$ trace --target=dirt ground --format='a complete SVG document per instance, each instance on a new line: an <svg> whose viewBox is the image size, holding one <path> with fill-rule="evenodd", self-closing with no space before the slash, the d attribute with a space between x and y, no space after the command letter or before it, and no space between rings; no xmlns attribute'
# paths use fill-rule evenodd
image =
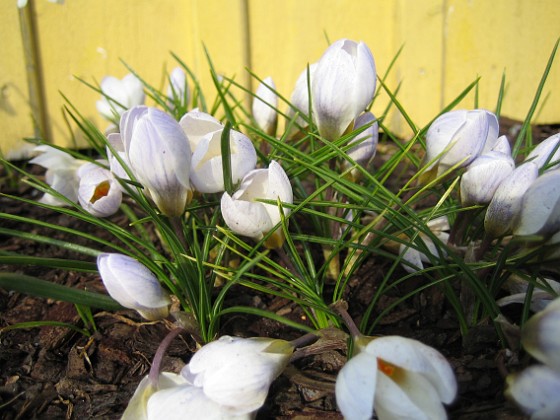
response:
<svg viewBox="0 0 560 420"><path fill-rule="evenodd" d="M115 313L95 311L97 330L91 337L58 326L0 332L0 418L5 419L60 419L119 418L138 383L147 373L156 348L171 326L167 323L146 323L133 311L127 310ZM460 335L456 321L440 290L431 288L398 306L385 317L377 331L379 335L398 334L419 340L438 349L449 359L459 382L459 397L449 408L449 417L455 419L524 419L514 405L503 398L504 374L519 369L527 360L524 354L504 349L491 322L487 321L472 328L466 338ZM258 419L341 419L334 398L334 382L338 371L346 360L345 336L333 333L329 343L320 343L295 361L272 385L266 404L259 412ZM28 321L49 320L80 324L80 319L73 305L0 289L0 327ZM372 257L349 282L347 298L351 314L358 322L386 268L383 262ZM270 320L241 314L223 319L221 334L276 337L291 339L298 337L298 332ZM104 291L99 275L70 272L33 266L0 266L0 272L18 272L66 285L94 291ZM234 287L226 304L253 305L301 320L301 312L293 302ZM86 231L92 226L58 213L43 210L0 196L0 212L29 217ZM0 235L0 254L11 253L49 257L83 259L87 257L22 239ZM187 334L174 340L164 360L163 370L177 371L191 358L195 343ZM44 234L64 240L64 234L0 218L1 227ZM23 185L11 186L3 181L2 192L38 198L38 193ZM408 284L393 295L385 295L376 311L380 312L416 284ZM536 128L534 138L545 138L558 131L557 127ZM502 129L507 133L518 126L502 121ZM124 217L117 215L112 220L124 222Z"/></svg>

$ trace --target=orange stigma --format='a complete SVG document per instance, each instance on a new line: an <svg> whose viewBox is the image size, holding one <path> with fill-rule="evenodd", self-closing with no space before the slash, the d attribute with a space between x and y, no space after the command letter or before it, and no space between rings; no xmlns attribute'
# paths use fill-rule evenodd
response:
<svg viewBox="0 0 560 420"><path fill-rule="evenodd" d="M386 375L390 377L391 377L395 374L396 366L394 366L394 365L384 361L384 360L377 358L378 369Z"/></svg>
<svg viewBox="0 0 560 420"><path fill-rule="evenodd" d="M102 198L108 195L110 187L110 185L109 181L103 181L95 188L94 193L90 200L92 204L94 203L101 198Z"/></svg>

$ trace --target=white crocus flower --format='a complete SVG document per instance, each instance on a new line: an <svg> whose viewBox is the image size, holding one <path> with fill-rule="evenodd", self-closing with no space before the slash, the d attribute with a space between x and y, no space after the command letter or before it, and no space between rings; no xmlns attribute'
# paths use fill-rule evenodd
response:
<svg viewBox="0 0 560 420"><path fill-rule="evenodd" d="M209 134L224 129L222 123L211 115L201 111L197 107L183 116L179 122L188 139L192 152L196 149L201 139Z"/></svg>
<svg viewBox="0 0 560 420"><path fill-rule="evenodd" d="M457 166L463 167L469 164L478 156L493 149L498 139L498 120L494 114L486 110L477 109L475 110L457 110L444 113L433 122L428 130L426 137L426 149L425 162L430 166L426 168L428 172L422 176L429 180L444 173L451 168Z"/></svg>
<svg viewBox="0 0 560 420"><path fill-rule="evenodd" d="M390 336L375 338L362 336L355 340L357 354L348 361L340 371L336 381L335 392L338 406L346 420L370 419L375 411L379 419L403 419L408 418L432 420L446 418L446 412L442 404L450 404L457 394L457 383L452 369L444 357L436 350L418 341L398 336Z"/></svg>
<svg viewBox="0 0 560 420"><path fill-rule="evenodd" d="M493 151L491 151L477 157L468 167L466 171L461 177L460 188L461 203L464 206L487 204L491 201L498 187L513 171L515 167L515 163L511 155Z"/></svg>
<svg viewBox="0 0 560 420"><path fill-rule="evenodd" d="M133 107L144 103L145 97L141 81L134 74L127 74L122 80L112 76L105 76L101 82L100 87L103 94L102 98L96 103L98 112L106 119L110 121L117 121L125 111Z"/></svg>
<svg viewBox="0 0 560 420"><path fill-rule="evenodd" d="M124 150L129 164L138 182L142 184L148 196L152 199L163 214L170 217L177 217L183 214L186 206L192 198L192 192L189 179L191 158L191 150L186 136L178 122L169 115L159 109L140 106L131 109L123 114L120 124L120 132Z"/></svg>
<svg viewBox="0 0 560 420"><path fill-rule="evenodd" d="M548 238L560 230L560 169L556 170L548 171L539 177L532 183L523 196L519 213L518 218L514 221L513 230L514 235L521 236L531 236L536 235Z"/></svg>
<svg viewBox="0 0 560 420"><path fill-rule="evenodd" d="M87 162L79 160L67 153L48 145L41 145L34 148L34 152L40 153L28 162L46 168L45 179L46 183L54 190L62 195L74 203L78 201L78 188L79 184L78 169ZM55 206L65 206L69 204L51 194L46 193L41 198L39 202Z"/></svg>
<svg viewBox="0 0 560 420"><path fill-rule="evenodd" d="M175 102L179 104L182 108L186 108L189 102L189 91L188 87L186 74L182 67L175 67L171 72L169 76L169 85L167 91L168 104L173 110Z"/></svg>
<svg viewBox="0 0 560 420"><path fill-rule="evenodd" d="M183 368L181 373L188 383L203 390L205 396L225 409L231 414L236 415L248 414L254 412L263 405L272 382L284 369L288 363L294 349L292 344L284 340L264 338L244 338L224 336L219 339L207 344L197 351L188 364Z"/></svg>
<svg viewBox="0 0 560 420"><path fill-rule="evenodd" d="M355 119L355 130L356 130L368 125L368 127L350 141L349 145L357 144L351 147L346 153L351 159L361 166L365 166L375 155L378 142L379 128L375 116L370 112L366 112ZM360 171L355 168L351 170L350 177L355 183L360 177ZM342 164L343 169L346 169L350 167L350 162L346 160Z"/></svg>
<svg viewBox="0 0 560 420"><path fill-rule="evenodd" d="M307 126L308 124L302 115L309 117L309 101L310 89L308 81L312 79L314 72L317 67L317 63L313 63L301 73L297 80L293 91L290 98L290 105L286 112L287 117L286 124L286 130L288 128L298 111L298 115L295 119L295 126L293 126L288 134L289 139L293 137L297 131L298 126L302 128Z"/></svg>
<svg viewBox="0 0 560 420"><path fill-rule="evenodd" d="M527 352L544 365L531 366L520 372L508 376L506 380L507 384L506 395L514 400L524 412L530 415L532 419L548 419L552 420L560 418L560 401L558 397L560 390L560 298L556 298L542 311L533 316L523 327L521 335L521 342Z"/></svg>
<svg viewBox="0 0 560 420"><path fill-rule="evenodd" d="M279 200L284 203L293 204L293 193L289 179L280 165L272 160L268 169L257 169L250 172L244 177L238 190L231 197L226 191L221 200L221 211L226 224L234 232L241 235L250 237L258 241L281 221L279 209L277 205L259 202L258 199L273 200ZM278 248L283 244L284 238L282 230L278 228L268 239L265 245L270 248ZM283 207L283 211L286 216L290 213L290 209Z"/></svg>
<svg viewBox="0 0 560 420"><path fill-rule="evenodd" d="M527 162L514 169L510 176L503 180L496 190L486 212L484 223L486 233L491 237L496 238L501 236L510 232L514 221L520 212L523 195L538 176L538 166L533 162Z"/></svg>
<svg viewBox="0 0 560 420"><path fill-rule="evenodd" d="M373 56L366 44L346 39L341 39L330 45L319 61L313 75L311 82L313 116L321 136L328 140L334 141L341 137L353 122L366 108L373 98L376 84L376 69Z"/></svg>
<svg viewBox="0 0 560 420"><path fill-rule="evenodd" d="M78 198L81 206L91 214L97 217L107 217L112 215L117 212L120 207L122 200L122 191L118 183L114 178L110 171L94 163L87 163L80 167L78 171L79 180Z"/></svg>
<svg viewBox="0 0 560 420"><path fill-rule="evenodd" d="M440 254L436 246L431 237L419 231L416 241L421 240L426 249L429 253L429 256L425 253L404 243L400 245L399 252L403 261L402 266L407 272L411 274L423 269L424 267L424 263L429 263L434 259L440 259ZM428 221L427 226L434 235L441 241L446 244L449 238L449 233L447 232L450 228L447 217L444 216ZM444 252L444 248L440 251Z"/></svg>
<svg viewBox="0 0 560 420"><path fill-rule="evenodd" d="M110 253L102 253L97 258L97 266L103 282L110 296L126 308L133 309L140 313L145 319L154 320L166 318L169 312L168 308L171 302L168 294L162 287L155 275L145 266L133 258L122 254Z"/></svg>
<svg viewBox="0 0 560 420"><path fill-rule="evenodd" d="M545 164L553 164L552 166L547 168L547 170L559 168L560 163L554 163L560 161L560 133L558 133L549 137L537 145L529 154L524 161L531 161L537 164L540 170L543 168Z"/></svg>
<svg viewBox="0 0 560 420"><path fill-rule="evenodd" d="M275 92L276 87L272 78L267 76L259 85L256 91L252 106L252 114L258 126L266 133L271 136L274 136L276 132L278 114L276 110L278 106L278 97Z"/></svg>

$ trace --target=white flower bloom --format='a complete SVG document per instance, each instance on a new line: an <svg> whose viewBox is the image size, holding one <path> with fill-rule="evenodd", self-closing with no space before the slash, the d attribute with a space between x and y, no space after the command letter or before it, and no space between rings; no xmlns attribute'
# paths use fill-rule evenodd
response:
<svg viewBox="0 0 560 420"><path fill-rule="evenodd" d="M474 160L479 155L493 149L497 142L498 136L498 121L494 113L481 109L474 110L457 110L444 113L435 120L428 130L426 137L426 152L425 161L429 166L425 169L429 172L424 176L430 179L433 175L438 176L457 165L464 167Z"/></svg>
<svg viewBox="0 0 560 420"><path fill-rule="evenodd" d="M546 366L540 365L534 365L516 374L510 375L506 378L507 388L504 394L514 400L525 413L529 414L533 420L555 420L560 418L560 400L558 397L560 390L560 372L553 370Z"/></svg>
<svg viewBox="0 0 560 420"><path fill-rule="evenodd" d="M110 253L102 253L97 258L97 266L103 282L110 296L123 306L137 311L145 318L149 320L155 320L167 317L168 313L168 308L171 302L169 296L153 273L145 266L133 258L122 254Z"/></svg>
<svg viewBox="0 0 560 420"><path fill-rule="evenodd" d="M463 206L468 206L482 204L487 204L491 201L494 194L499 185L512 173L515 167L515 163L511 155L493 151L491 151L477 157L468 167L466 171L461 177L460 188L461 202Z"/></svg>
<svg viewBox="0 0 560 420"><path fill-rule="evenodd" d="M556 170L548 171L539 177L532 183L524 194L522 199L521 206L518 218L514 222L513 229L513 233L518 236L523 236L536 235L548 237L554 234L560 230L560 170Z"/></svg>
<svg viewBox="0 0 560 420"><path fill-rule="evenodd" d="M224 336L219 339L207 344L197 351L188 364L183 369L181 373L187 382L202 389L208 398L223 407L233 414L239 415L251 413L261 407L265 400L271 383L283 370L288 363L294 347L285 340L262 338L244 338Z"/></svg>
<svg viewBox="0 0 560 420"><path fill-rule="evenodd" d="M375 117L370 111L356 117L354 129L356 130L368 125L370 126L364 130L350 141L350 145L356 143L356 145L352 147L346 152L348 156L358 164L364 166L375 156L379 132L378 134L379 127ZM354 168L351 173L351 178L355 181L359 178L360 172ZM351 164L345 160L342 164L343 169L347 169Z"/></svg>
<svg viewBox="0 0 560 420"><path fill-rule="evenodd" d="M526 158L525 161L533 161L541 170L546 163L551 164L560 160L560 133L551 136L540 143L532 150ZM560 163L557 163L547 169L547 170L559 168Z"/></svg>
<svg viewBox="0 0 560 420"><path fill-rule="evenodd" d="M278 97L275 92L276 87L271 77L266 77L259 85L256 91L252 106L252 113L258 126L266 133L269 135L274 136L276 131L278 115L276 110L278 106Z"/></svg>
<svg viewBox="0 0 560 420"><path fill-rule="evenodd" d="M191 159L191 152L188 140L179 123L169 115L160 110L139 105L124 113L120 122L120 131L125 153L131 168L137 180L143 185L148 196L152 199L163 214L170 217L181 216L192 197L192 192L189 180Z"/></svg>
<svg viewBox="0 0 560 420"><path fill-rule="evenodd" d="M524 348L536 359L548 366L554 369L560 374L560 298L556 298L542 311L536 314L523 326L521 342Z"/></svg>
<svg viewBox="0 0 560 420"><path fill-rule="evenodd" d="M46 168L45 179L46 183L59 193L71 201L78 202L78 188L79 184L78 169L87 162L76 159L67 153L48 145L41 145L34 148L34 152L41 153L29 161L29 163L38 165ZM53 195L46 193L39 201L43 203L55 206L65 206L69 204Z"/></svg>
<svg viewBox="0 0 560 420"><path fill-rule="evenodd" d="M225 222L231 230L238 234L259 240L281 221L279 210L277 205L263 203L256 201L260 199L275 200L279 199L282 203L293 204L293 193L289 179L280 165L272 160L268 169L257 169L250 172L244 177L238 190L231 197L226 191L221 200L221 209ZM282 245L284 239L281 229L277 229L269 238L265 245L270 248L276 248ZM284 206L283 210L285 215L290 214L290 210Z"/></svg>
<svg viewBox="0 0 560 420"><path fill-rule="evenodd" d="M358 354L351 358L341 370L337 378L335 390L337 403L344 417L349 420L360 419L370 419L375 411L380 420L399 418L430 419L442 419L447 416L442 404L450 404L455 398L457 391L457 385L454 374L448 362L438 351L418 341L398 336L387 336L373 339L362 337L355 341Z"/></svg>
<svg viewBox="0 0 560 420"><path fill-rule="evenodd" d="M224 126L221 123L221 122L209 114L201 111L197 108L195 108L183 116L179 122L188 139L192 151L196 150L197 147L203 137L205 137L211 133L222 130Z"/></svg>
<svg viewBox="0 0 560 420"><path fill-rule="evenodd" d="M538 176L538 166L532 162L527 162L518 167L505 179L500 184L496 190L492 199L486 211L484 223L486 233L492 237L499 237L507 233L511 230L514 220L520 212L523 195Z"/></svg>
<svg viewBox="0 0 560 420"><path fill-rule="evenodd" d="M314 117L322 137L329 140L337 140L363 111L373 99L376 83L376 69L373 56L366 44L346 39L341 39L329 46L319 61L313 75L311 82L312 102Z"/></svg>
<svg viewBox="0 0 560 420"><path fill-rule="evenodd" d="M103 93L102 98L96 103L98 112L106 119L110 121L117 121L124 112L132 107L144 104L145 96L141 82L134 74L128 74L121 80L112 76L105 76L101 82L100 88Z"/></svg>
<svg viewBox="0 0 560 420"><path fill-rule="evenodd" d="M122 191L117 181L115 180L110 171L94 163L87 163L80 167L78 171L79 180L78 198L81 206L91 214L97 217L107 217L112 215L117 212L120 207L122 200Z"/></svg>
<svg viewBox="0 0 560 420"><path fill-rule="evenodd" d="M308 125L304 118L301 115L309 117L309 104L310 86L307 79L311 80L317 67L317 63L313 63L301 73L296 82L295 87L291 95L290 100L291 107L290 105L286 112L288 118L286 121L286 130L296 114L296 112L300 113L294 122L300 127L305 127ZM289 139L293 136L297 130L297 126L292 128L291 131L288 135Z"/></svg>
<svg viewBox="0 0 560 420"><path fill-rule="evenodd" d="M188 87L186 74L182 67L175 67L171 72L169 76L169 85L167 91L168 104L172 108L174 108L174 104L177 103L181 104L182 107L186 108L189 102L189 91Z"/></svg>

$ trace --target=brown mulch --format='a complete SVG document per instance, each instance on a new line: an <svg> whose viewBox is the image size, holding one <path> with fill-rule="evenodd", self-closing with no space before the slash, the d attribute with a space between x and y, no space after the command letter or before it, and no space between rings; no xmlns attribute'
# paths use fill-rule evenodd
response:
<svg viewBox="0 0 560 420"><path fill-rule="evenodd" d="M5 419L60 419L119 418L141 378L147 374L155 351L170 326L165 323L146 323L133 311L126 310L116 313L95 311L96 331L89 337L62 327L18 329L0 333L0 418ZM431 288L398 306L384 317L377 330L377 334L398 334L417 339L440 350L452 364L459 383L459 397L449 408L450 418L469 420L480 419L523 419L518 410L503 397L504 374L519 369L518 353L503 348L491 322L487 321L472 328L467 336L461 337L454 317L440 290ZM346 360L344 335L332 332L330 349L315 346L293 363L272 385L268 400L257 416L262 419L340 419L334 397L334 382L338 371ZM61 321L82 326L74 305L0 289L0 328L22 322L41 320ZM386 267L373 257L349 280L348 295L352 316L358 321L374 294ZM300 333L270 320L239 314L223 320L222 333L246 336L269 336L292 339ZM34 266L0 266L0 272L17 272L84 289L103 292L103 286L97 274L71 272ZM303 315L297 306L289 301L234 287L228 298L228 304L252 305L301 320ZM0 211L86 231L93 229L87 223L0 196ZM87 259L82 255L19 238L0 235L0 252L47 257ZM189 359L195 348L193 339L187 335L175 339L164 358L163 370L178 371ZM88 245L85 240L66 237L61 233L0 218L0 227L32 232ZM27 186L8 183L5 172L0 172L2 192L38 199L39 194ZM380 300L376 313L380 313L402 294L416 286L411 283ZM546 138L553 129L543 127L535 136ZM515 124L503 121L502 128L515 130ZM125 223L124 216L115 215L112 220Z"/></svg>

